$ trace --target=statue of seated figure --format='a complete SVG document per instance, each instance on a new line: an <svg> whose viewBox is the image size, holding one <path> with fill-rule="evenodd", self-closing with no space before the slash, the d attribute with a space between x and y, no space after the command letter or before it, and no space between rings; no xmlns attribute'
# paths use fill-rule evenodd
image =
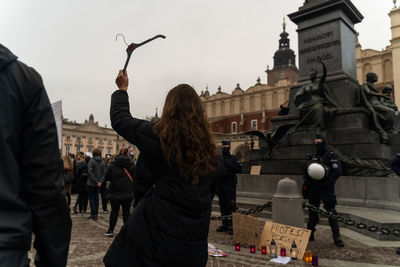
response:
<svg viewBox="0 0 400 267"><path fill-rule="evenodd" d="M398 108L394 102L391 95L392 95L393 90L392 86L388 85L382 90L382 94L387 97L380 97L379 99L382 105L393 110L393 115L390 117L393 117L393 125L391 131L392 132L396 134L400 132L400 114L398 110Z"/></svg>
<svg viewBox="0 0 400 267"><path fill-rule="evenodd" d="M323 69L323 73L319 81L317 78L317 70L312 70L310 74L310 83L301 88L294 96L294 103L299 110L299 116L300 120L296 127L296 130L314 130L317 132L325 128L325 122L328 120L332 120L337 106L336 101L333 96L328 87L326 86L325 81L327 74L325 63L321 62Z"/></svg>
<svg viewBox="0 0 400 267"><path fill-rule="evenodd" d="M376 131L380 133L381 137L381 142L388 144L389 142L389 138L386 132L392 132L393 130L394 121L396 120L396 111L393 107L394 103L390 104L388 101L392 98L391 97L381 93L375 88L374 83L378 81L378 76L374 73L371 72L366 75L366 82L361 87L361 96L364 104L367 109L371 112L372 118L372 126Z"/></svg>

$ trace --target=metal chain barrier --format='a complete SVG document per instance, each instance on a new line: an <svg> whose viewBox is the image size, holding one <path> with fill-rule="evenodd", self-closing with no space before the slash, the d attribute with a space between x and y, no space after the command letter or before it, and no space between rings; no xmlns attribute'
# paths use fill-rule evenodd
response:
<svg viewBox="0 0 400 267"><path fill-rule="evenodd" d="M339 222L341 222L349 226L357 227L359 229L363 229L367 230L371 232L375 232L380 234L389 235L394 235L398 237L400 237L400 229L391 229L374 225L368 225L364 223L360 223L348 218L345 218L339 215L332 212L327 212L320 209L319 208L312 205L306 204L305 207L306 207L310 210L315 212L321 215L326 217L331 218Z"/></svg>
<svg viewBox="0 0 400 267"><path fill-rule="evenodd" d="M368 225L364 223L357 222L351 219L343 217L339 215L332 212L323 211L317 207L307 204L305 204L305 207L321 215L326 217L331 218L339 222L341 222L349 226L357 227L359 229L363 229L380 234L389 235L394 235L400 238L400 229L390 229L385 227L381 227L376 225ZM257 213L262 211L265 209L272 207L272 202L270 201L264 204L248 210L244 211L236 212L241 214L246 215ZM232 215L228 215L226 216L211 216L211 220L216 221L214 220L232 219Z"/></svg>
<svg viewBox="0 0 400 267"><path fill-rule="evenodd" d="M236 213L241 213L239 214L247 215L261 212L262 211L267 208L272 207L272 202L270 201L262 205L258 206L254 208L252 208L246 211L236 211ZM232 215L227 215L225 216L211 216L211 220L216 221L214 220L232 219Z"/></svg>

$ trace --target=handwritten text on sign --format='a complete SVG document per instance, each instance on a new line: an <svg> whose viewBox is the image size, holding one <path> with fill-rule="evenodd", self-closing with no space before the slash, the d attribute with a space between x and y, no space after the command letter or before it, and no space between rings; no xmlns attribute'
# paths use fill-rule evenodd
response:
<svg viewBox="0 0 400 267"><path fill-rule="evenodd" d="M298 259L302 259L308 243L311 232L311 230L296 227L277 223L271 222L266 222L260 239L259 246L260 247L263 245L270 245L272 239L274 239L278 248L278 250L283 247L288 251L290 250L293 240L296 244L298 249Z"/></svg>

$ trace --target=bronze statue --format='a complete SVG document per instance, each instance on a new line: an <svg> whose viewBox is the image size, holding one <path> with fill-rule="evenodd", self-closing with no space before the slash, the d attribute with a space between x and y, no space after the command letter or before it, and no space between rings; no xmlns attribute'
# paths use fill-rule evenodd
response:
<svg viewBox="0 0 400 267"><path fill-rule="evenodd" d="M400 132L400 114L398 110L398 108L394 102L391 95L392 95L393 90L392 86L388 85L386 85L382 91L382 94L387 97L380 97L379 99L382 105L386 107L391 109L393 111L389 111L390 113L394 113L390 116L393 117L393 125L391 131L392 132L396 134Z"/></svg>
<svg viewBox="0 0 400 267"><path fill-rule="evenodd" d="M375 73L371 72L366 75L366 82L361 87L361 98L366 108L371 112L372 118L372 125L375 130L380 133L382 143L387 144L389 143L389 138L387 132L392 131L395 118L395 111L392 107L388 107L389 103L383 104L391 97L381 93L375 88L374 83L378 81L378 77ZM381 99L385 99L384 101Z"/></svg>
<svg viewBox="0 0 400 267"><path fill-rule="evenodd" d="M323 68L323 73L320 79L317 79L318 72L315 70L311 70L310 77L310 83L306 85L297 92L294 98L294 103L299 110L300 122L297 124L296 129L307 130L314 130L317 132L325 128L325 120L332 120L337 107L337 103L329 89L326 85L325 82L327 74L327 70L325 65L321 60L320 62Z"/></svg>

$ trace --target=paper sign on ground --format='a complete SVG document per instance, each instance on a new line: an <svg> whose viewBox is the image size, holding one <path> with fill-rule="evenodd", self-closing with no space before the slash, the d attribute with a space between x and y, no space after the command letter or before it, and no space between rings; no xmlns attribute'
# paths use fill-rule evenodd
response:
<svg viewBox="0 0 400 267"><path fill-rule="evenodd" d="M256 218L252 216L239 214L238 213L232 213L233 225L234 240L239 241L241 245L249 245L247 246L259 244L258 243L259 237L258 222L257 218Z"/></svg>
<svg viewBox="0 0 400 267"><path fill-rule="evenodd" d="M272 239L274 239L276 243L279 252L281 247L285 247L287 252L289 252L293 241L296 243L298 251L298 259L302 259L308 243L311 232L311 230L296 227L267 221L264 226L264 228L260 238L259 247L263 245L267 245L267 248L270 244Z"/></svg>
<svg viewBox="0 0 400 267"><path fill-rule="evenodd" d="M261 166L259 165L255 165L251 166L250 176L251 175L260 175L261 170Z"/></svg>
<svg viewBox="0 0 400 267"><path fill-rule="evenodd" d="M283 264L286 264L291 260L290 257L285 257L279 256L276 258L274 258L269 261L271 262Z"/></svg>
<svg viewBox="0 0 400 267"><path fill-rule="evenodd" d="M218 249L213 245L209 243L208 244L208 254L209 256L218 257L225 257L228 255L225 252L219 249Z"/></svg>

